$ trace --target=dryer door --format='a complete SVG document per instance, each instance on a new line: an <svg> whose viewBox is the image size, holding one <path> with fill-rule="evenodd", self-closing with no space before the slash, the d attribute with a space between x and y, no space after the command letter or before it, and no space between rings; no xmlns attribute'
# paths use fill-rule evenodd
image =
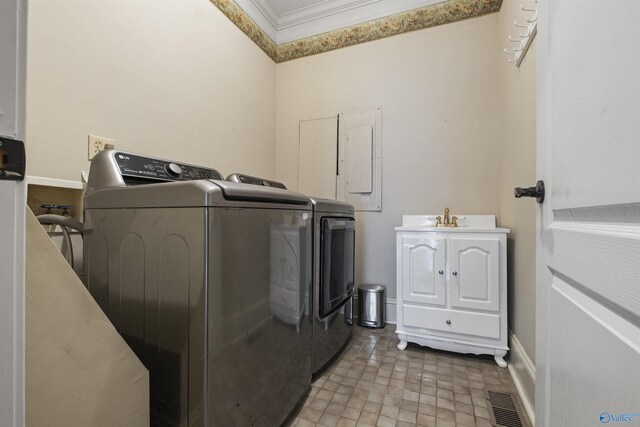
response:
<svg viewBox="0 0 640 427"><path fill-rule="evenodd" d="M346 300L353 295L354 283L355 224L355 220L351 218L323 217L321 223L321 234L320 251L321 255L320 270L319 305L319 314L322 319L341 307Z"/></svg>

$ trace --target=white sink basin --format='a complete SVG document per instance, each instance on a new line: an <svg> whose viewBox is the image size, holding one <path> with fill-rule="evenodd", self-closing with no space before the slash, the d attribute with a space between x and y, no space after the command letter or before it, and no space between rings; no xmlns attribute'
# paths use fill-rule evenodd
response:
<svg viewBox="0 0 640 427"><path fill-rule="evenodd" d="M497 231L508 232L509 230L496 227L495 215L456 215L458 227L436 227L436 220L437 214L431 215L403 215L402 226L394 228L397 230L435 231L442 232L478 232ZM442 214L438 215L443 218ZM452 213L450 217L454 216Z"/></svg>

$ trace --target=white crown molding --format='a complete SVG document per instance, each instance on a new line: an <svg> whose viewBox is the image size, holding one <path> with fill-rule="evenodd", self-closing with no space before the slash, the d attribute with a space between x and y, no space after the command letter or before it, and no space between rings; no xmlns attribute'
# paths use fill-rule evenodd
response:
<svg viewBox="0 0 640 427"><path fill-rule="evenodd" d="M373 3L377 3L384 0L326 0L310 6L292 10L279 16L278 25L279 30L307 22L353 9L367 6ZM272 0L253 0L261 2L268 2Z"/></svg>
<svg viewBox="0 0 640 427"><path fill-rule="evenodd" d="M277 12L273 8L271 4L268 0L251 0L251 3L260 11L273 27L277 32L280 28L280 18ZM238 2L239 4L242 2Z"/></svg>
<svg viewBox="0 0 640 427"><path fill-rule="evenodd" d="M276 24L272 23L262 10L257 7L253 0L234 0L237 5L252 19L259 28L263 30L266 35L275 43L277 43L277 31Z"/></svg>
<svg viewBox="0 0 640 427"><path fill-rule="evenodd" d="M279 15L272 6L269 0L234 0L263 31L277 44L282 44L381 18L447 1L445 0L325 0L313 5L300 8Z"/></svg>

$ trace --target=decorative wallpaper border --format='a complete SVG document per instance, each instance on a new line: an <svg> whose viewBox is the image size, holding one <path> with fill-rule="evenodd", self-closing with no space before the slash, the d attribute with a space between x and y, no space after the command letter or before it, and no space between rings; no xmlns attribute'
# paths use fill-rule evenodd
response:
<svg viewBox="0 0 640 427"><path fill-rule="evenodd" d="M264 32L233 0L209 0L216 6L241 30L252 40L273 60L278 63L300 58L408 32L455 22L499 11L503 0L452 0L386 17L360 24L314 36L278 45L273 42Z"/></svg>
<svg viewBox="0 0 640 427"><path fill-rule="evenodd" d="M254 21L232 0L210 0L222 13L254 42L273 60L277 62L277 51L278 47Z"/></svg>

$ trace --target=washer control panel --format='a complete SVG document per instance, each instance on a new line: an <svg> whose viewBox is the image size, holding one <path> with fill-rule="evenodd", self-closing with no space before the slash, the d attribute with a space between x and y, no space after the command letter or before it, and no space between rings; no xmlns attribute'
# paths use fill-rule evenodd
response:
<svg viewBox="0 0 640 427"><path fill-rule="evenodd" d="M115 152L113 156L122 176L128 178L144 179L162 181L183 181L205 179L223 180L219 172L213 169L196 166L173 162L121 152Z"/></svg>

